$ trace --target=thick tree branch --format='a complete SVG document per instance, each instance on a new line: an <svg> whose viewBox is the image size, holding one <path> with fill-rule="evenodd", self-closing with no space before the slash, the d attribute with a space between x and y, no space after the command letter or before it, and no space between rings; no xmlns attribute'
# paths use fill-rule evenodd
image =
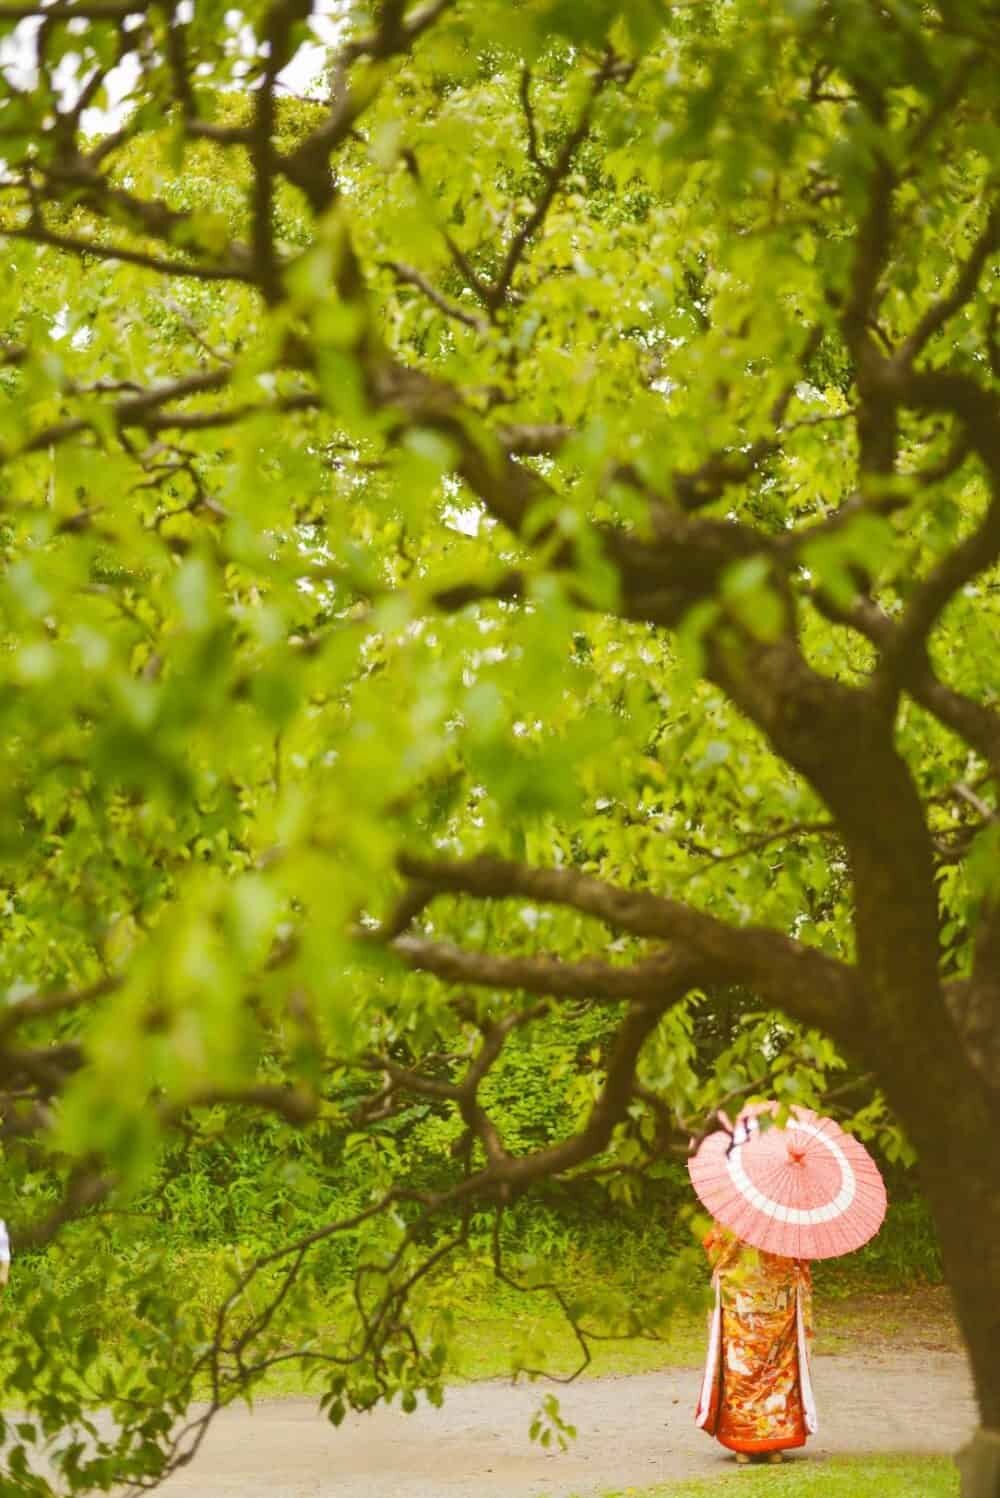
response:
<svg viewBox="0 0 1000 1498"><path fill-rule="evenodd" d="M177 401L223 389L233 378L233 367L225 367L198 373L143 390L110 404L107 414L107 422L121 432L137 428L152 434L173 430L199 431L232 425L259 412L270 410L287 412L313 410L320 405L319 395L305 389L267 400L192 411L167 409ZM45 450L58 445L84 432L103 430L104 423L91 416L66 417L33 433L11 457ZM66 393L70 396L81 393L70 388Z"/></svg>
<svg viewBox="0 0 1000 1498"><path fill-rule="evenodd" d="M894 230L892 206L896 175L881 148L873 152L866 209L858 226L846 299L840 317L844 340L852 356L858 393L857 426L862 471L874 475L891 473L896 461L897 421L894 403L876 379L884 360L873 337L878 307L880 282L891 254ZM887 111L884 96L864 81L858 82L858 91L873 126L884 129Z"/></svg>
<svg viewBox="0 0 1000 1498"><path fill-rule="evenodd" d="M613 526L594 526L607 557L621 579L622 594L619 614L673 628L695 603L716 596L722 574L729 565L753 555L779 551L773 540L753 527L728 520L686 515L673 506L656 502L651 511L653 537L647 541ZM450 439L456 450L456 469L494 516L523 539L533 510L555 499L558 493L542 474L514 456L500 436L484 428L481 418L465 406L458 390L420 371L387 361L371 361L370 394L375 404L397 408L410 424L431 427ZM576 553L571 541L560 542L551 522L529 536L533 548L548 548L547 567L557 570L571 570ZM481 586L444 591L444 606L456 607L482 594ZM516 572L498 581L499 597L515 596L520 586Z"/></svg>
<svg viewBox="0 0 1000 1498"><path fill-rule="evenodd" d="M916 589L900 623L884 635L882 661L873 683L875 690L891 693L897 684L909 684L925 675L926 643L943 610L964 585L1000 560L1000 399L966 372L950 370L912 371L901 357L885 367L884 376L898 401L922 412L948 412L958 419L968 443L985 465L993 496L980 525L968 537L944 557Z"/></svg>
<svg viewBox="0 0 1000 1498"><path fill-rule="evenodd" d="M122 980L112 976L106 976L83 988L42 991L24 996L8 1006L0 1015L0 1049L11 1034L22 1025L43 1018L49 1018L87 1005L119 988Z"/></svg>
<svg viewBox="0 0 1000 1498"><path fill-rule="evenodd" d="M319 216L328 211L337 198L337 187L330 168L330 154L346 140L372 102L378 87L352 87L350 73L353 63L369 58L376 67L394 56L407 53L423 33L454 4L454 0L430 0L405 19L403 6L395 3L383 5L378 26L374 32L347 43L334 60L331 70L333 80L330 106L325 120L292 151L280 158L279 165L286 178L304 192L314 213Z"/></svg>
<svg viewBox="0 0 1000 1498"><path fill-rule="evenodd" d="M508 298L515 275L531 241L543 225L551 207L571 168L578 151L590 133L593 115L597 102L608 83L613 80L627 82L634 72L634 66L619 59L609 48L600 67L594 75L589 94L576 123L550 165L543 163L538 155L537 142L524 73L522 76L522 100L525 104L529 133L529 152L536 167L543 176L544 186L531 211L520 224L508 246L500 269L494 281L483 289L483 299L492 316Z"/></svg>
<svg viewBox="0 0 1000 1498"><path fill-rule="evenodd" d="M81 1165L71 1175L62 1200L40 1221L20 1227L13 1225L12 1236L15 1252L37 1251L51 1242L64 1227L107 1200L117 1184L115 1177L89 1165Z"/></svg>
<svg viewBox="0 0 1000 1498"><path fill-rule="evenodd" d="M680 1001L691 984L682 962L676 977L665 985L658 1001L630 1005L618 1029L606 1067L604 1084L582 1129L575 1135L521 1157L509 1158L491 1165L486 1173L505 1187L521 1190L539 1180L561 1175L602 1153L610 1143L616 1126L626 1117L633 1094L638 1062L644 1044L668 1008Z"/></svg>
<svg viewBox="0 0 1000 1498"><path fill-rule="evenodd" d="M395 260L388 260L382 263L401 284L409 285L420 291L434 306L446 316L463 324L482 334L488 331L488 324L482 317L468 311L451 301L433 285L423 273L408 264Z"/></svg>
<svg viewBox="0 0 1000 1498"><path fill-rule="evenodd" d="M914 410L925 413L949 412L963 424L970 443L982 460L993 482L1000 485L1000 395L983 385L969 372L948 368L912 371L899 360L894 360L884 368L884 378L894 397Z"/></svg>
<svg viewBox="0 0 1000 1498"><path fill-rule="evenodd" d="M540 155L538 133L531 93L532 76L530 67L526 65L521 70L519 81L519 96L524 116L528 145L528 159L539 173L544 175L550 170L549 166Z"/></svg>
<svg viewBox="0 0 1000 1498"><path fill-rule="evenodd" d="M907 680L920 669L928 640L943 611L963 587L1000 560L1000 495L989 507L980 526L945 557L918 586L903 616L890 637L873 684L877 691L884 683Z"/></svg>
<svg viewBox="0 0 1000 1498"><path fill-rule="evenodd" d="M414 8L409 15L405 16L405 0L383 0L380 10L378 28L347 43L339 55L338 62L343 66L365 56L384 60L394 55L410 50L419 37L455 4L455 0L431 0Z"/></svg>
<svg viewBox="0 0 1000 1498"><path fill-rule="evenodd" d="M952 289L948 294L930 305L900 348L899 357L903 363L910 364L926 345L975 294L985 267L1000 247L1000 203L994 202L987 215L986 222L967 259L960 269Z"/></svg>
<svg viewBox="0 0 1000 1498"><path fill-rule="evenodd" d="M413 969L430 973L444 981L599 1002L619 1002L635 998L652 999L662 992L664 981L673 968L674 958L668 953L628 966L617 967L597 959L566 961L552 955L516 957L476 952L442 941L402 935L394 940L391 948Z"/></svg>
<svg viewBox="0 0 1000 1498"><path fill-rule="evenodd" d="M60 233L35 220L22 227L0 226L0 237L19 239L45 245L79 256L90 257L96 260L131 264L174 277L213 282L222 281L250 282L254 279L251 268L242 261L213 265L165 257L124 246L118 246L87 238Z"/></svg>
<svg viewBox="0 0 1000 1498"><path fill-rule="evenodd" d="M811 330L797 361L796 373L786 383L775 401L769 414L771 422L775 429L774 435L759 437L741 449L719 450L711 454L697 469L686 472L678 470L672 476L672 496L688 511L702 508L721 498L727 488L747 482L765 459L781 450L786 435L800 426L845 419L851 412L840 412L785 426L785 417L805 368L821 343L823 330L818 326Z"/></svg>
<svg viewBox="0 0 1000 1498"><path fill-rule="evenodd" d="M941 723L970 745L1000 773L1000 712L986 704L978 702L940 680L925 655L912 663L902 685L907 693ZM882 651L891 651L896 622L872 599L858 598L850 608L842 608L820 592L813 595L815 606L827 618L856 630Z"/></svg>
<svg viewBox="0 0 1000 1498"><path fill-rule="evenodd" d="M755 926L735 927L677 901L641 891L623 889L567 868L536 868L485 856L462 862L427 861L405 856L401 861L402 872L441 892L465 893L477 898L521 897L567 906L606 922L612 929L670 944L704 970L750 983L796 1017L837 1030L847 1026L857 1006L863 1003L862 990L853 969L774 930Z"/></svg>
<svg viewBox="0 0 1000 1498"><path fill-rule="evenodd" d="M893 233L892 212L892 196L895 185L895 174L883 157L877 156L872 166L866 212L858 227L847 299L841 315L841 321L847 343L856 352L869 340L869 330L876 306L879 283L890 254ZM877 112L880 119L885 115L881 104Z"/></svg>
<svg viewBox="0 0 1000 1498"><path fill-rule="evenodd" d="M233 1087L205 1087L179 1102L164 1105L159 1111L162 1124L167 1127L175 1126L191 1109L224 1106L252 1108L277 1115L293 1126L301 1127L315 1120L318 1114L318 1101L314 1094L298 1086L263 1082Z"/></svg>
<svg viewBox="0 0 1000 1498"><path fill-rule="evenodd" d="M267 302L274 305L281 297L280 270L274 239L275 160L272 142L276 121L275 92L278 75L290 59L292 48L291 38L295 25L308 17L312 9L312 0L277 0L265 15L263 31L266 58L262 76L253 98L253 118L250 130L249 153L253 179L251 199L254 278Z"/></svg>

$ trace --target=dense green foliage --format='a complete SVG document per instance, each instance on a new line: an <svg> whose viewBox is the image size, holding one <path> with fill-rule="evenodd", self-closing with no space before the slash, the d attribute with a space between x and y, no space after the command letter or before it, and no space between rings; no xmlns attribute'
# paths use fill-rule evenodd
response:
<svg viewBox="0 0 1000 1498"><path fill-rule="evenodd" d="M48 1496L151 1481L189 1453L216 1410L290 1364L313 1372L331 1420L385 1398L440 1400L458 1313L494 1285L549 1286L587 1357L589 1331L657 1331L698 1290L682 1160L720 1108L758 1093L841 1111L894 1171L916 1156L971 1352L985 1424L1000 1424L1000 1252L993 1155L1000 1064L996 630L1000 511L995 74L1000 38L990 4L792 0L436 0L338 5L325 75L309 89L310 4L61 0L56 9L4 4L0 462L0 864L6 935L0 951L0 1186L24 1268L4 1349L10 1403L28 1411L7 1458L12 1490ZM928 1212L913 1198L869 1256L873 1275L938 1268ZM57 1438L57 1475L28 1474L38 1433ZM114 1433L76 1424L97 1404L111 1409Z"/></svg>

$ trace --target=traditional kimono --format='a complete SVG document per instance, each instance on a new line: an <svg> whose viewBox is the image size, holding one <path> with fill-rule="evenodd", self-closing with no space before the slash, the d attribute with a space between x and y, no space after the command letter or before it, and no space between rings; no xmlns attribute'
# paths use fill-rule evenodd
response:
<svg viewBox="0 0 1000 1498"><path fill-rule="evenodd" d="M800 1447L817 1428L809 1365L811 1329L811 1278L808 1263L754 1250L717 1225L703 1241L713 1270L715 1305L710 1322L709 1350L695 1422L726 1447L737 1452L760 1453Z"/></svg>

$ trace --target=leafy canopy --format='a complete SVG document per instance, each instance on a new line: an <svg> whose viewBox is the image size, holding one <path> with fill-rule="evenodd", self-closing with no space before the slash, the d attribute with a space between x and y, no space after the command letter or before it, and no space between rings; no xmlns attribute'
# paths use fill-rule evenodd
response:
<svg viewBox="0 0 1000 1498"><path fill-rule="evenodd" d="M0 1040L5 1184L18 1246L59 1245L69 1269L37 1282L9 1350L11 1388L48 1435L95 1401L114 1408L116 1433L64 1439L56 1477L27 1477L30 1421L8 1461L26 1494L148 1482L187 1454L218 1407L293 1353L319 1370L331 1419L395 1393L440 1395L449 1317L431 1291L452 1259L504 1276L504 1219L531 1185L597 1171L628 1201L729 1102L755 1091L817 1101L845 1048L876 1072L919 1148L923 1116L913 1104L927 1056L955 1068L953 1012L973 994L996 883L998 435L996 17L985 3L594 0L433 0L336 6L326 71L311 85L309 4L0 3L4 40L0 447L3 796L0 829L6 924ZM259 1167L254 1257L213 1305L166 1279L153 1247L174 1182L197 1161L244 1139L269 1139ZM752 994L748 1016L699 1056L699 1025L733 991ZM357 1275L319 1327L315 1300L343 1234ZM111 1360L89 1325L95 1293L128 1305ZM969 1120L1000 1049L971 1024ZM677 1293L669 1277L632 1316L653 1325ZM565 1299L585 1354L587 1318L626 1313ZM176 1435L175 1418L207 1391L209 1410ZM109 1221L115 1207L139 1213L133 1238ZM887 1128L877 1097L857 1126ZM517 1112L524 1085L539 1099L537 1116ZM419 1117L418 1160L401 1137Z"/></svg>

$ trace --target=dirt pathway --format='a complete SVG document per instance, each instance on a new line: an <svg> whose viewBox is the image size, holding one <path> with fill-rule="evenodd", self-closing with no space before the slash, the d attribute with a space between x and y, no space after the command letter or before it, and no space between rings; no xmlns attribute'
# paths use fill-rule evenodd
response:
<svg viewBox="0 0 1000 1498"><path fill-rule="evenodd" d="M598 1378L561 1388L548 1384L522 1386L489 1381L451 1389L442 1410L424 1407L408 1417L392 1407L349 1419L336 1431L317 1416L315 1402L299 1399L264 1401L252 1413L237 1408L220 1415L195 1464L163 1485L166 1498L445 1498L593 1498L608 1491L670 1480L723 1474L733 1459L691 1424L699 1372L675 1369L657 1373ZM806 1449L811 1463L836 1454L949 1452L964 1441L975 1419L965 1359L957 1353L915 1350L816 1358L814 1369L821 1430ZM578 1438L565 1453L549 1453L528 1440L528 1424L543 1395L556 1388L564 1417L579 1428Z"/></svg>

